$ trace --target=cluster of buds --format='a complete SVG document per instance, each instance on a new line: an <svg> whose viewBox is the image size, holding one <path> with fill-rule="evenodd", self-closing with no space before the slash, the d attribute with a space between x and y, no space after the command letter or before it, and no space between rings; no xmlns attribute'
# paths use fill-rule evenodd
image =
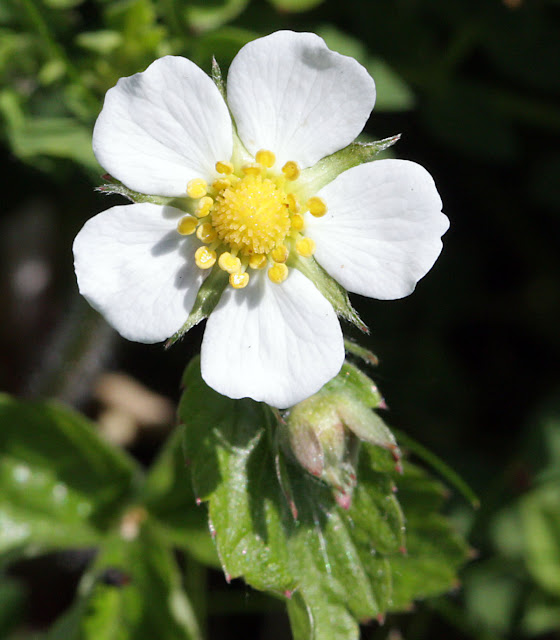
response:
<svg viewBox="0 0 560 640"><path fill-rule="evenodd" d="M373 381L352 364L346 362L340 373L316 394L294 406L287 415L281 426L281 442L286 453L313 476L320 479L331 487L337 503L346 510L351 506L352 494L357 482L357 466L360 443L364 441L388 449L396 460L397 470L400 470L400 452L393 435L381 418L374 410L386 408L384 401Z"/></svg>

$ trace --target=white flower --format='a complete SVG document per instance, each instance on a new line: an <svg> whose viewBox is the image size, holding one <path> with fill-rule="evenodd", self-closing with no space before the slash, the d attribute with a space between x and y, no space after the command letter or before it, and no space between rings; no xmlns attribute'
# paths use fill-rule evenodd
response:
<svg viewBox="0 0 560 640"><path fill-rule="evenodd" d="M313 258L348 291L384 300L410 295L417 281L428 272L442 249L440 238L448 226L433 179L420 165L400 160L380 160L349 168L313 194L308 191L318 178L309 167L350 144L361 131L375 103L375 82L356 60L331 52L317 35L284 31L253 41L241 49L230 68L227 81L227 104L213 81L188 59L168 56L155 61L146 71L121 80L108 92L94 131L93 147L101 166L130 189L146 194L177 198L171 207L146 202L114 207L88 220L74 242L75 265L80 291L126 339L149 343L164 340L179 330L192 310L199 288L215 263L229 274L229 283L207 322L201 353L202 376L211 387L232 398L249 397L285 408L313 394L340 370L344 357L343 337L334 308L296 265Z"/></svg>

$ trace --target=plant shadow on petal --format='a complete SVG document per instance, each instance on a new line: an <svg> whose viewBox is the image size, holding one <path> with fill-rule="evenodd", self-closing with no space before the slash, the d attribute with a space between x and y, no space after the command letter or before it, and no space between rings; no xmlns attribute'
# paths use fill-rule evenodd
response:
<svg viewBox="0 0 560 640"><path fill-rule="evenodd" d="M150 251L152 256L156 257L168 254L178 250L180 241L183 238L174 230L168 232L160 238L160 240L153 245Z"/></svg>
<svg viewBox="0 0 560 640"><path fill-rule="evenodd" d="M324 71L335 66L330 55L325 55L325 50L312 47L305 47L301 53L301 61L310 68L320 71Z"/></svg>

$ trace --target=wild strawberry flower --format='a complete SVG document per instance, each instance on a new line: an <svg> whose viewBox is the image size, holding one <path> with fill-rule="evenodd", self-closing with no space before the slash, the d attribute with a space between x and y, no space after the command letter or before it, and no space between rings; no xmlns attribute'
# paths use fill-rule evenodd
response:
<svg viewBox="0 0 560 640"><path fill-rule="evenodd" d="M323 160L350 145L365 125L376 99L374 80L357 61L329 50L322 39L313 34L282 31L246 44L232 62L227 79L227 94L188 58L167 56L157 60L143 72L120 80L107 94L93 134L93 149L100 164L129 190L150 196L127 205L115 206L88 220L74 242L75 266L80 291L124 338L147 343L160 342L178 332L197 303L200 288L210 274L222 274L223 292L209 315L201 348L201 367L204 380L219 392L233 398L250 397L282 409L313 394L340 371L344 358L343 336L335 309L312 274L321 272L352 292L380 299L396 299L410 294L438 257L448 220L441 212L441 201L430 174L416 163L390 159L338 167Z"/></svg>

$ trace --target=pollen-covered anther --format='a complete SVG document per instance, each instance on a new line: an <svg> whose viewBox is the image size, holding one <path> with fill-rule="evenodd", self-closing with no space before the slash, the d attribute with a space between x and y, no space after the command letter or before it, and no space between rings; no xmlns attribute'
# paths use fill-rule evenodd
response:
<svg viewBox="0 0 560 640"><path fill-rule="evenodd" d="M270 168L276 163L276 158L275 154L271 151L264 149L260 149L256 154L255 158L257 163L261 165L266 168Z"/></svg>
<svg viewBox="0 0 560 640"><path fill-rule="evenodd" d="M204 179L196 178L189 181L187 185L187 195L192 198L197 199L202 197L206 195L208 187L207 183Z"/></svg>
<svg viewBox="0 0 560 640"><path fill-rule="evenodd" d="M299 215L300 214L296 214L291 217L291 229L298 232L302 230L304 228L305 224L303 216Z"/></svg>
<svg viewBox="0 0 560 640"><path fill-rule="evenodd" d="M288 268L285 264L281 263L277 263L268 269L268 276L271 281L278 284L286 280L288 276Z"/></svg>
<svg viewBox="0 0 560 640"><path fill-rule="evenodd" d="M258 163L248 163L242 166L242 171L245 176L261 176L263 171L262 166Z"/></svg>
<svg viewBox="0 0 560 640"><path fill-rule="evenodd" d="M179 234L184 235L192 235L195 231L197 227L198 223L198 219L193 216L187 215L180 219L177 225L177 230Z"/></svg>
<svg viewBox="0 0 560 640"><path fill-rule="evenodd" d="M208 196L203 196L199 201L197 207L195 211L195 215L199 218L205 217L209 214L214 203L214 200Z"/></svg>
<svg viewBox="0 0 560 640"><path fill-rule="evenodd" d="M272 250L270 254L275 263L285 263L288 258L289 254L289 249L284 245L282 244L277 246Z"/></svg>
<svg viewBox="0 0 560 640"><path fill-rule="evenodd" d="M322 198L317 196L312 196L307 202L307 207L310 213L315 217L320 217L324 216L327 212L327 204Z"/></svg>
<svg viewBox="0 0 560 640"><path fill-rule="evenodd" d="M310 257L315 253L316 245L313 239L308 237L303 237L296 242L296 252L301 256L306 258Z"/></svg>
<svg viewBox="0 0 560 640"><path fill-rule="evenodd" d="M301 172L298 163L294 161L287 161L282 168L282 171L285 177L289 180L297 180L299 177Z"/></svg>
<svg viewBox="0 0 560 640"><path fill-rule="evenodd" d="M212 183L212 187L218 192L222 191L227 188L232 184L230 179L224 178L218 178Z"/></svg>
<svg viewBox="0 0 560 640"><path fill-rule="evenodd" d="M225 252L220 255L218 262L221 269L231 274L238 273L241 268L241 262L239 258L234 256L230 252Z"/></svg>
<svg viewBox="0 0 560 640"><path fill-rule="evenodd" d="M198 267L202 269L208 269L214 266L217 258L215 251L211 250L205 246L201 246L196 250L195 255L195 262Z"/></svg>
<svg viewBox="0 0 560 640"><path fill-rule="evenodd" d="M196 232L198 239L207 244L214 242L217 238L217 233L210 222L206 222L199 225Z"/></svg>
<svg viewBox="0 0 560 640"><path fill-rule="evenodd" d="M223 161L218 161L215 166L216 171L219 173L223 175L228 175L232 174L234 170L234 166L231 162Z"/></svg>
<svg viewBox="0 0 560 640"><path fill-rule="evenodd" d="M267 257L263 254L253 254L249 260L249 267L256 270L263 269L268 263Z"/></svg>
<svg viewBox="0 0 560 640"><path fill-rule="evenodd" d="M250 277L248 273L244 272L238 273L232 273L229 278L229 282L232 287L236 289L241 289L246 287L249 281Z"/></svg>
<svg viewBox="0 0 560 640"><path fill-rule="evenodd" d="M288 193L286 197L289 208L293 213L297 213L301 210L301 206L297 197L294 193Z"/></svg>

